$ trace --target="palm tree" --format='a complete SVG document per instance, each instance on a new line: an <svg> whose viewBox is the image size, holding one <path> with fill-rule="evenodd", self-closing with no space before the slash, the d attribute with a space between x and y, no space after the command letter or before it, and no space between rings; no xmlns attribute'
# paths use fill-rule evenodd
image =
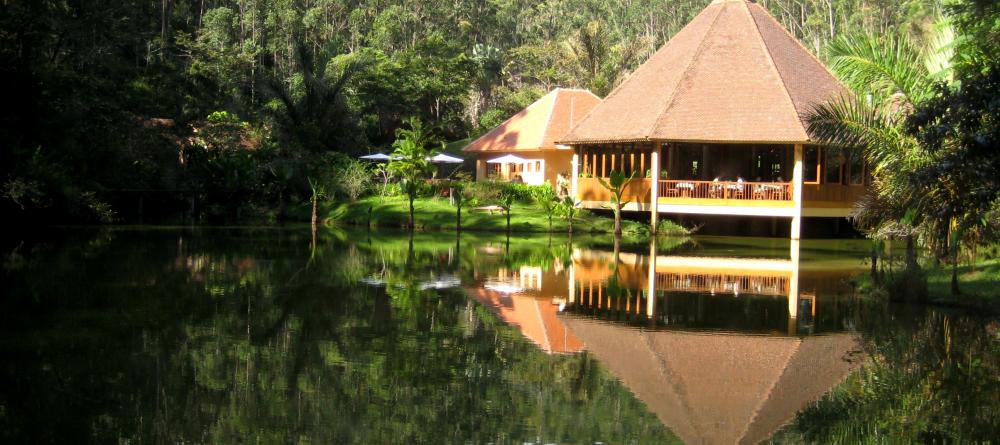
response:
<svg viewBox="0 0 1000 445"><path fill-rule="evenodd" d="M619 237L622 233L621 212L624 204L623 197L626 188L635 176L636 172L632 171L627 177L623 171L614 171L610 173L609 181L605 181L603 178L598 178L599 183L612 194L611 207L614 212L614 234Z"/></svg>
<svg viewBox="0 0 1000 445"><path fill-rule="evenodd" d="M592 21L580 28L576 35L563 43L564 58L578 83L602 97L606 95L624 79L630 69L639 61L643 59L651 43L649 38L630 38L618 35L600 21Z"/></svg>
<svg viewBox="0 0 1000 445"><path fill-rule="evenodd" d="M409 210L408 227L411 231L415 227L414 214L414 200L423 189L423 178L431 174L433 167L428 159L434 155L433 150L428 150L429 136L425 131L421 121L415 117L406 121L408 128L401 128L396 131L397 138L393 145L394 149L393 157L388 166L389 171L400 176L400 183L402 190L408 197Z"/></svg>
<svg viewBox="0 0 1000 445"><path fill-rule="evenodd" d="M863 154L872 168L873 182L869 194L857 204L855 222L874 238L881 239L901 236L907 240L907 288L922 289L921 285L911 281L918 278L914 239L924 219L931 217L926 211L926 197L920 187L915 187L911 173L927 163L927 155L916 138L905 129L906 120L915 107L934 96L935 79L948 78L946 65L941 62L941 48L948 45L946 39L934 39L928 48L922 48L907 36L844 35L834 40L828 46L829 67L854 93L817 106L807 116L809 132L821 144ZM905 294L920 297L923 292L911 292Z"/></svg>

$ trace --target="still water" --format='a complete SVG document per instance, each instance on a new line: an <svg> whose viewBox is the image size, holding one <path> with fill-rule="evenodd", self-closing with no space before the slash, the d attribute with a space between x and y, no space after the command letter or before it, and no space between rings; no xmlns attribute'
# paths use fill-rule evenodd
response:
<svg viewBox="0 0 1000 445"><path fill-rule="evenodd" d="M44 239L6 241L3 245L3 295L0 304L0 443L304 443L639 444L996 442L1000 433L1000 324L996 319L952 309L891 305L858 292L871 246L862 241L812 241L794 245L785 240L722 238L663 239L612 244L608 238L538 236L507 239L501 235L323 231L314 239L307 229L145 229L61 230Z"/></svg>

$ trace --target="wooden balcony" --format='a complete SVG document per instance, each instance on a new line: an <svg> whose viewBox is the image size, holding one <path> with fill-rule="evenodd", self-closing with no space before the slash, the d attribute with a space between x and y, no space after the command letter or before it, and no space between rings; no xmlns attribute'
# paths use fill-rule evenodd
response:
<svg viewBox="0 0 1000 445"><path fill-rule="evenodd" d="M657 211L665 213L674 213L794 217L793 184L789 182L760 182L673 180L659 180L657 184ZM854 204L867 191L864 185L818 184L803 184L802 209L804 216L843 217L852 213ZM602 186L597 178L579 178L577 198L587 208L607 208L611 201L611 193ZM624 209L631 211L650 211L650 195L651 179L641 178L632 180L626 187L624 197Z"/></svg>
<svg viewBox="0 0 1000 445"><path fill-rule="evenodd" d="M612 193L602 186L597 178L578 178L578 186L577 199L586 203L592 203L597 202L606 203L610 203L612 199ZM632 179L626 187L623 197L623 202L630 203L639 203L648 204L650 200L650 194L651 180L642 178Z"/></svg>
<svg viewBox="0 0 1000 445"><path fill-rule="evenodd" d="M792 183L773 182L710 181L677 180L660 180L658 194L661 202L679 202L700 203L715 205L737 205L741 206L754 205L755 202L765 204L769 203L783 206L792 201Z"/></svg>

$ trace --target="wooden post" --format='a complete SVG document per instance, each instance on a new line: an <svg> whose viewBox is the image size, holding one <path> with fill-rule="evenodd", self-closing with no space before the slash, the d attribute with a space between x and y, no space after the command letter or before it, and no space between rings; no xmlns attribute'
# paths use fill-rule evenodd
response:
<svg viewBox="0 0 1000 445"><path fill-rule="evenodd" d="M788 325L788 336L796 335L797 331L797 314L799 298L799 265L800 257L799 252L800 244L799 240L793 239L791 242L790 254L791 258L791 277L789 282L788 307L789 314Z"/></svg>
<svg viewBox="0 0 1000 445"><path fill-rule="evenodd" d="M655 325L655 321L654 317L655 313L656 287L655 277L656 279L656 267L657 249L656 238L652 237L650 244L650 255L648 261L649 265L648 269L647 296L646 314L651 326Z"/></svg>
<svg viewBox="0 0 1000 445"><path fill-rule="evenodd" d="M476 181L486 181L486 161L481 159L476 159Z"/></svg>
<svg viewBox="0 0 1000 445"><path fill-rule="evenodd" d="M575 271L575 267L572 263L572 258L571 260L568 273L569 278L568 289L568 295L569 303L571 304L575 303L576 299L576 288Z"/></svg>
<svg viewBox="0 0 1000 445"><path fill-rule="evenodd" d="M650 198L651 220L650 225L652 233L655 235L657 231L658 221L658 200L659 172L660 168L659 163L659 147L652 149L650 156L651 160L650 165L651 169L650 186Z"/></svg>
<svg viewBox="0 0 1000 445"><path fill-rule="evenodd" d="M575 150L572 156L571 164L570 195L573 200L576 201L578 197L578 188L579 166L579 155Z"/></svg>
<svg viewBox="0 0 1000 445"><path fill-rule="evenodd" d="M803 147L801 143L794 146L794 161L792 183L793 189L792 193L793 207L793 217L791 223L790 238L793 240L799 240L801 236L802 203L803 185Z"/></svg>

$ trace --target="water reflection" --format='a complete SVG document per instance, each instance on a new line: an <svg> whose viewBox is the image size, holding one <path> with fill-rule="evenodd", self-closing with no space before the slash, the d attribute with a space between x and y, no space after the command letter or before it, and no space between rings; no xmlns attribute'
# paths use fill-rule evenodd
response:
<svg viewBox="0 0 1000 445"><path fill-rule="evenodd" d="M786 259L662 254L653 239L646 254L581 248L573 249L567 268L556 258L549 267L523 266L513 270L501 267L479 287L469 288L469 295L495 309L503 319L546 352L570 353L585 351L595 357L685 443L757 443L768 438L805 406L829 392L860 366L859 335L839 325L821 325L817 336L817 294L832 299L823 309L838 310L837 292L850 288L846 283L858 268L802 272L800 242L792 242Z"/></svg>
<svg viewBox="0 0 1000 445"><path fill-rule="evenodd" d="M607 238L495 238L484 234L322 233L314 242L306 230L114 230L95 234L79 231L57 232L52 240L11 243L0 282L0 377L9 385L0 385L0 443L227 443L253 441L263 443L713 443L771 441L779 443L917 442L945 438L961 442L997 438L1000 398L1000 327L995 321L936 309L893 306L858 296L850 282L863 271L867 246L848 243L803 243L797 250L784 241L709 238L611 243Z"/></svg>

